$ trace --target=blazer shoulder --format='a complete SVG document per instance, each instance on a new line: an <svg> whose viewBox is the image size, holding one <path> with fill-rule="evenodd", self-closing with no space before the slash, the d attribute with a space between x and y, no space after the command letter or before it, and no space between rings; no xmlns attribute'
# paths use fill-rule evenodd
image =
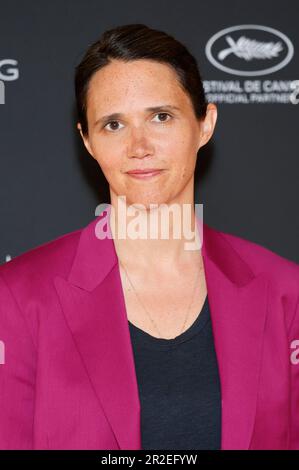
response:
<svg viewBox="0 0 299 470"><path fill-rule="evenodd" d="M52 277L55 275L65 275L69 270L74 257L82 228L66 233L33 248L13 258L9 261L0 265L0 275L9 283L17 284L19 282L32 282L42 278L44 281L48 276Z"/></svg>
<svg viewBox="0 0 299 470"><path fill-rule="evenodd" d="M38 331L41 318L45 319L53 310L53 303L55 299L54 277L57 275L64 276L68 273L74 258L82 229L72 231L33 248L3 264L0 267L0 304L7 304L8 295L12 298L22 313L26 322L35 346L37 344Z"/></svg>
<svg viewBox="0 0 299 470"><path fill-rule="evenodd" d="M217 230L218 232L234 250L250 267L256 275L262 272L266 272L272 280L280 284L291 283L299 295L299 264L292 260L290 260L267 247L256 242L229 232Z"/></svg>

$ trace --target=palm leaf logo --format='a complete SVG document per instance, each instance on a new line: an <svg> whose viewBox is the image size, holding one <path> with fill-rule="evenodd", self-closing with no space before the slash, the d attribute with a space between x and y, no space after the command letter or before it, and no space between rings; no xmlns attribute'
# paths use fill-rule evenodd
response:
<svg viewBox="0 0 299 470"><path fill-rule="evenodd" d="M245 59L247 61L254 59L270 59L278 56L283 49L283 47L280 41L276 42L260 42L255 40L249 39L244 36L242 36L235 42L231 36L226 36L225 38L230 47L223 50L218 53L219 60L223 60L231 53L236 55L237 57Z"/></svg>

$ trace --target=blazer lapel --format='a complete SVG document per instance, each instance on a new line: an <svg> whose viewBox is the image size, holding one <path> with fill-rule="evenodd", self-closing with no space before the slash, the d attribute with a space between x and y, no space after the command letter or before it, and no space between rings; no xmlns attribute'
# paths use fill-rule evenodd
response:
<svg viewBox="0 0 299 470"><path fill-rule="evenodd" d="M96 225L102 217L103 213L82 230L75 258L67 280L57 275L54 281L63 312L73 336L75 344L85 366L87 374L101 406L110 424L120 449L141 449L140 420L140 406L133 354L124 299L118 265L118 261L112 239L107 238L100 240L95 236Z"/></svg>
<svg viewBox="0 0 299 470"><path fill-rule="evenodd" d="M117 257L109 225L109 208L82 230L73 264L67 279L56 276L54 281L64 315L74 338L74 342L81 357L88 377L119 445L120 449L141 449L140 414L140 405L133 353ZM255 276L247 265L219 232L203 224L203 240L202 251L215 344L216 353L218 361L222 396L222 449L248 449L253 431L262 348L262 343L267 307L267 281L262 274ZM100 240L95 236L97 224L102 218L106 220L107 233L111 236Z"/></svg>
<svg viewBox="0 0 299 470"><path fill-rule="evenodd" d="M221 233L203 224L203 245L202 250L214 338L216 354L218 362L222 394L222 434L221 449L248 449L253 432L257 400L258 386L262 355L263 339L267 311L268 281L263 272L255 276L248 266L239 256Z"/></svg>

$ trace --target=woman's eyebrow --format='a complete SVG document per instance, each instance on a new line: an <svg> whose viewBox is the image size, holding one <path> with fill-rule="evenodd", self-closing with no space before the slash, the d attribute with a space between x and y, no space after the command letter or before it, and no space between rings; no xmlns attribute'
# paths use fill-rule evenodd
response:
<svg viewBox="0 0 299 470"><path fill-rule="evenodd" d="M113 113L109 115L105 115L96 120L94 127L98 125L99 123L103 123L112 120L116 120L120 119L125 116L124 115L123 113ZM175 110L179 111L180 109L179 107L172 105L161 105L157 106L144 108L146 112L158 112L163 111L168 109L171 110Z"/></svg>

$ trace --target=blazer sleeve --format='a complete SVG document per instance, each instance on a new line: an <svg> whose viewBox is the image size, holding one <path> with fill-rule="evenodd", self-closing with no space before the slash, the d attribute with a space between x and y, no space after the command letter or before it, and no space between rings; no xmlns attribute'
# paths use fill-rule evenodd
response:
<svg viewBox="0 0 299 470"><path fill-rule="evenodd" d="M290 363L291 371L291 403L290 418L291 422L290 445L290 450L299 450L299 294L298 299L293 320L291 326L289 339L290 337L291 357Z"/></svg>
<svg viewBox="0 0 299 470"><path fill-rule="evenodd" d="M36 360L37 356L36 352L36 348L24 317L10 289L3 276L0 273L0 344L1 348L0 373L0 449L33 449L33 437L35 390Z"/></svg>

